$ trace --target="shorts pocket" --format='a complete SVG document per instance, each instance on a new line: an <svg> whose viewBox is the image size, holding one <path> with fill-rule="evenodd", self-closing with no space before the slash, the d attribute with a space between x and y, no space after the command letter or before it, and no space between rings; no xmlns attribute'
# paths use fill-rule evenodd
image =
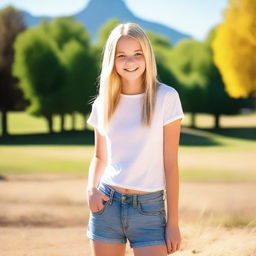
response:
<svg viewBox="0 0 256 256"><path fill-rule="evenodd" d="M165 207L164 200L162 199L158 200L151 200L139 201L138 204L137 209L141 214L146 215L158 215L162 213L165 209Z"/></svg>
<svg viewBox="0 0 256 256"><path fill-rule="evenodd" d="M104 212L106 208L109 203L110 200L105 201L104 199L103 204L103 208L101 210L94 212L91 211L92 214L96 214L99 215L104 213L102 212Z"/></svg>

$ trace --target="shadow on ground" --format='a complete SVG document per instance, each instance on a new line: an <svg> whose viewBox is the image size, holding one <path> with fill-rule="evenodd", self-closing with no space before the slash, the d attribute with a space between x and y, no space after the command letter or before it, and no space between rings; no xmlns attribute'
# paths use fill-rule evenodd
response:
<svg viewBox="0 0 256 256"><path fill-rule="evenodd" d="M94 132L90 130L85 130L83 131L69 131L54 133L21 134L9 135L4 137L0 137L0 145L22 145L20 146L27 145L94 145ZM182 127L180 139L180 145L193 146L208 146L219 145L219 142L216 142L211 135L211 132L207 132L202 130L193 129Z"/></svg>
<svg viewBox="0 0 256 256"><path fill-rule="evenodd" d="M250 140L256 141L256 127L249 127L247 128L230 128L212 129L201 129L199 130L204 131L219 135L222 135L230 138L234 138Z"/></svg>

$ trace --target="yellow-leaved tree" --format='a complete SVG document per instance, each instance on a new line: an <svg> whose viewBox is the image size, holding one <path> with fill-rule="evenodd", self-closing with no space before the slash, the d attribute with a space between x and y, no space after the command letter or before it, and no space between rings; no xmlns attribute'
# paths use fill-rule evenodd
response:
<svg viewBox="0 0 256 256"><path fill-rule="evenodd" d="M235 98L244 97L242 98L251 97L256 97L256 0L229 0L229 5L224 12L224 19L223 23L219 24L216 32L216 36L212 44L214 55L214 60L215 64L219 69L225 84L225 90L231 97Z"/></svg>

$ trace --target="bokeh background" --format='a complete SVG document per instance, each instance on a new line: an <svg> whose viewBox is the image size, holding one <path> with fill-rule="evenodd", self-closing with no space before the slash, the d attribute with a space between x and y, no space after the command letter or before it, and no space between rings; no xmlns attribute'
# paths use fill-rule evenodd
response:
<svg viewBox="0 0 256 256"><path fill-rule="evenodd" d="M89 165L93 153L94 137L93 128L86 124L93 100L96 94L103 48L109 33L117 24L130 21L141 25L151 40L156 57L159 80L175 88L179 93L186 119L182 122L179 155L180 190L179 204L180 228L182 236L181 250L175 255L226 256L256 256L256 248L256 78L256 0L181 1L153 0L82 0L64 1L0 0L0 118L1 122L0 139L0 248L2 256L18 256L23 255L52 256L91 255L86 232L89 211L86 201L86 188ZM126 255L133 255L128 242Z"/></svg>

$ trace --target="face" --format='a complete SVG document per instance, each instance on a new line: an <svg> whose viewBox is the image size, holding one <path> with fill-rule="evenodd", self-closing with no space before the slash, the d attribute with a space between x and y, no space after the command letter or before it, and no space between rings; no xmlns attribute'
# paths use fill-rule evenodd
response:
<svg viewBox="0 0 256 256"><path fill-rule="evenodd" d="M116 48L115 59L115 67L117 72L121 77L122 79L130 81L139 80L141 80L146 67L145 62L145 60L143 52L139 42L136 40L128 36L122 36L118 41Z"/></svg>

